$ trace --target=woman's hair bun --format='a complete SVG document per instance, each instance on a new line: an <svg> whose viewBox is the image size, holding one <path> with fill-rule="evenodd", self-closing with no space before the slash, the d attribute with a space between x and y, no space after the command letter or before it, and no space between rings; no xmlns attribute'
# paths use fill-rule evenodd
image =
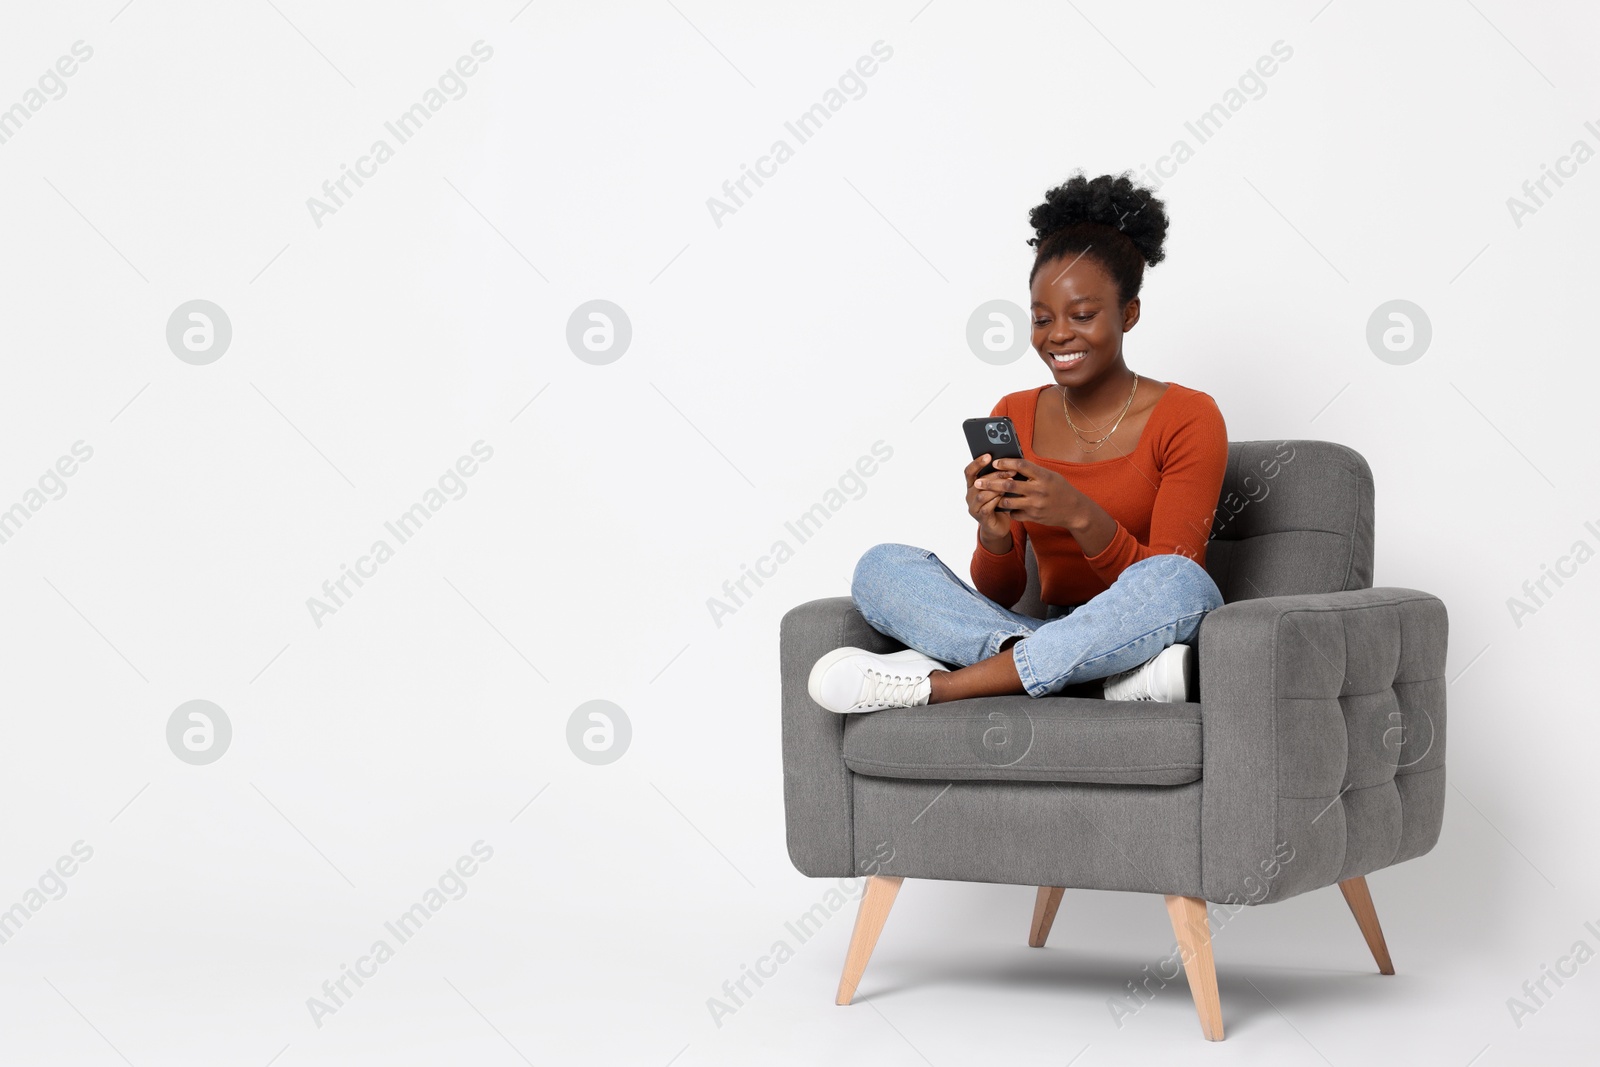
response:
<svg viewBox="0 0 1600 1067"><path fill-rule="evenodd" d="M1152 267L1164 258L1163 246L1168 227L1168 218L1162 201L1154 197L1148 189L1135 185L1126 172L1119 176L1103 175L1090 179L1080 171L1060 185L1047 191L1045 201L1030 210L1029 222L1037 235L1027 243L1036 248L1051 235L1074 224L1096 223L1118 229L1131 240L1145 262Z"/></svg>

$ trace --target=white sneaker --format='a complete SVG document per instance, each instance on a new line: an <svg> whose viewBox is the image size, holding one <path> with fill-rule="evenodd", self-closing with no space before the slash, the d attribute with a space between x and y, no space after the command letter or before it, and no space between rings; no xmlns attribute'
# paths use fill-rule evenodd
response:
<svg viewBox="0 0 1600 1067"><path fill-rule="evenodd" d="M1106 678L1104 682L1104 697L1109 700L1148 700L1162 702L1187 702L1193 689L1194 659L1192 646L1175 643L1142 665Z"/></svg>
<svg viewBox="0 0 1600 1067"><path fill-rule="evenodd" d="M877 654L857 647L845 646L829 652L817 661L809 674L808 691L814 701L828 710L842 714L873 711L888 708L927 705L931 694L930 674L935 670L946 670L945 665L913 649L887 654Z"/></svg>

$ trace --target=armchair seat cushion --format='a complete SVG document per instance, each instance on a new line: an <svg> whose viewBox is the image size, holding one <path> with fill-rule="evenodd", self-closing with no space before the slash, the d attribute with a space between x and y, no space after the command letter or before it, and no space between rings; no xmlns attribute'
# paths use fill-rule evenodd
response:
<svg viewBox="0 0 1600 1067"><path fill-rule="evenodd" d="M887 778L1063 782L1145 785L1180 785L1201 779L1202 766L1201 704L1109 700L1061 695L1036 698L1020 694L969 699L912 708L897 708L846 716L842 752L844 764L856 774Z"/></svg>

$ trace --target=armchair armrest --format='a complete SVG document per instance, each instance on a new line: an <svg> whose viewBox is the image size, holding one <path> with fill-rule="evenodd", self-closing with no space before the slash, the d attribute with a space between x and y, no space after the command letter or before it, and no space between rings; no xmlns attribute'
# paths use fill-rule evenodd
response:
<svg viewBox="0 0 1600 1067"><path fill-rule="evenodd" d="M873 628L862 616L850 596L815 599L786 611L780 622L780 663L782 718L782 755L788 848L792 862L801 873L813 877L858 877L853 858L853 816L850 774L842 755L845 717L826 710L810 698L807 686L811 668L823 654L847 645L882 653L898 651L906 646Z"/></svg>
<svg viewBox="0 0 1600 1067"><path fill-rule="evenodd" d="M1200 691L1204 759L1201 834L1202 885L1206 899L1256 904L1278 900L1358 876L1425 853L1436 844L1442 821L1444 790L1447 612L1439 598L1417 590L1382 587L1236 601L1210 612L1201 623L1199 643Z"/></svg>

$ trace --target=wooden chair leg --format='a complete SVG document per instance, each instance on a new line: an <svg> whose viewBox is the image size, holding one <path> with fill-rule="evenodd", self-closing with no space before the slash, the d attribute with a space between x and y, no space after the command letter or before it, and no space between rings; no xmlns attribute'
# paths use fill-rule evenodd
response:
<svg viewBox="0 0 1600 1067"><path fill-rule="evenodd" d="M1391 975L1395 973L1364 875L1338 883L1342 892L1364 936L1381 974Z"/></svg>
<svg viewBox="0 0 1600 1067"><path fill-rule="evenodd" d="M1028 941L1029 947L1044 947L1064 893L1064 887L1039 886Z"/></svg>
<svg viewBox="0 0 1600 1067"><path fill-rule="evenodd" d="M838 1005L850 1004L903 880L902 876L875 875L870 878L860 903L836 999Z"/></svg>
<svg viewBox="0 0 1600 1067"><path fill-rule="evenodd" d="M1187 978L1196 1007L1204 1037L1212 1041L1221 1041L1224 1037L1219 996L1212 953L1207 902L1203 898L1167 895L1165 899L1174 931L1182 954Z"/></svg>

